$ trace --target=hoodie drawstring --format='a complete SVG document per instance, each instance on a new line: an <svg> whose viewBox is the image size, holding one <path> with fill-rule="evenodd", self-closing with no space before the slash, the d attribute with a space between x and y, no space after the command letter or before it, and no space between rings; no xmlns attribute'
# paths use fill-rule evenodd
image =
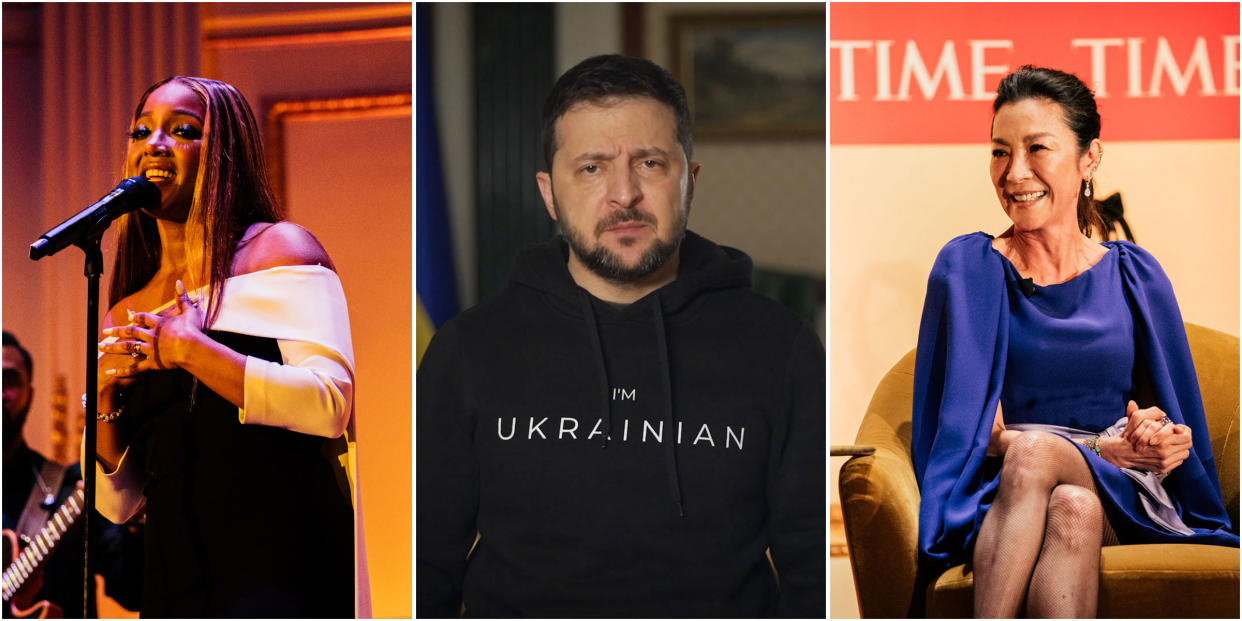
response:
<svg viewBox="0 0 1242 621"><path fill-rule="evenodd" d="M610 394L611 390L608 384L608 378L596 318L588 296L584 290L579 289L578 298L588 325L588 331L591 337L591 343L597 365L597 375L600 379L601 409L602 418L605 422L604 434L601 443L601 448L606 450L611 431L611 413Z"/></svg>
<svg viewBox="0 0 1242 621"><path fill-rule="evenodd" d="M663 309L660 296L654 296L653 312L663 397L663 428L666 435L665 450L669 484L679 517L685 517L674 435L673 403L670 368L666 336L663 318ZM587 323L592 349L596 363L597 374L601 383L601 411L604 422L604 435L600 445L603 450L607 448L612 426L611 415L611 388L608 384L608 378L597 321L588 294L582 290L578 290L578 299Z"/></svg>
<svg viewBox="0 0 1242 621"><path fill-rule="evenodd" d="M660 373L663 384L665 433L670 441L665 442L669 482L675 503L680 517L685 517L682 495L680 485L675 443L672 438L673 420L673 410L671 377L663 315L663 310L659 295L654 296L653 312L660 366Z"/></svg>

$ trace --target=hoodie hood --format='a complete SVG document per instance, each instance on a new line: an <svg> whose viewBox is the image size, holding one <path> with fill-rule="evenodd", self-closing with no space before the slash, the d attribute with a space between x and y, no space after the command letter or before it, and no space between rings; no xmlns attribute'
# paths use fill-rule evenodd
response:
<svg viewBox="0 0 1242 621"><path fill-rule="evenodd" d="M673 410L673 392L665 323L665 318L688 308L699 296L712 291L750 287L753 266L750 258L739 250L721 246L687 230L679 248L679 265L677 279L628 306L624 312L640 312L644 305L650 309L653 337L649 344L656 355L662 387L662 419L669 430L678 418ZM520 254L510 279L515 284L530 287L543 293L551 305L572 316L578 316L585 322L600 398L597 407L604 423L604 434L600 442L601 449L607 449L612 430L612 405L609 393L611 385L596 310L592 296L572 279L567 264L569 253L568 242L558 236L550 241L530 247ZM671 442L664 444L669 490L679 516L685 517L676 446Z"/></svg>

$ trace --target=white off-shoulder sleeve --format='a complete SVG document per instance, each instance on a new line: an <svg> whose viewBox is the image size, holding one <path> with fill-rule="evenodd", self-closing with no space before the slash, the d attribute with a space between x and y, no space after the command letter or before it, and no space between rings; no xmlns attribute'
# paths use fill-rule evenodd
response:
<svg viewBox="0 0 1242 621"><path fill-rule="evenodd" d="M274 426L301 433L334 438L344 433L352 411L353 391L352 377L342 360L329 349L316 344L302 341L277 340L283 363L270 362L251 356L246 361L244 388L244 407L239 410L240 423Z"/></svg>
<svg viewBox="0 0 1242 621"><path fill-rule="evenodd" d="M135 459L130 458L130 447L127 446L118 462L116 470L107 474L97 460L94 465L96 472L96 494L95 505L98 512L113 523L122 524L139 512L145 505L145 498L142 493L145 486L145 473L140 465L134 465ZM80 459L84 459L86 454L85 433L81 441ZM102 343L111 343L117 341L117 337L109 336L104 339ZM82 461L81 472L85 473L89 465ZM97 357L101 357L105 354L101 353Z"/></svg>
<svg viewBox="0 0 1242 621"><path fill-rule="evenodd" d="M262 424L330 438L339 437L346 429L353 411L354 362L347 307L342 287L334 272L319 266L284 266L229 278L214 329L276 339L282 356L281 364L250 357L246 361L243 407L239 409L239 420L245 424Z"/></svg>
<svg viewBox="0 0 1242 621"><path fill-rule="evenodd" d="M116 470L108 474L96 460L96 490L95 507L102 516L116 524L123 524L139 512L145 505L145 498L142 493L145 483L141 466L134 464L134 459L129 459L130 450L128 446L120 459ZM80 455L85 455L85 437ZM88 465L83 463L82 468L84 472Z"/></svg>

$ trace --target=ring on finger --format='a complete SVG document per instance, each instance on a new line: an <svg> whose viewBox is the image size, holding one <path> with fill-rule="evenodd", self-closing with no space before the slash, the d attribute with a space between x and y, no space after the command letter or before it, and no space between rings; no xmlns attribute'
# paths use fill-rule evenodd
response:
<svg viewBox="0 0 1242 621"><path fill-rule="evenodd" d="M1163 424L1172 424L1172 422L1170 418L1169 418L1166 413L1162 418L1160 422Z"/></svg>

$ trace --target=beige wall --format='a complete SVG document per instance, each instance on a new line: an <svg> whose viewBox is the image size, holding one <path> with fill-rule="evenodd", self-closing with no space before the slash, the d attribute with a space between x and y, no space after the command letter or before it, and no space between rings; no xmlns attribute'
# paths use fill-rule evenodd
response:
<svg viewBox="0 0 1242 621"><path fill-rule="evenodd" d="M825 177L825 139L758 141L696 140L695 157L702 165L689 227L718 243L736 247L748 253L758 267L791 271L825 277L825 228L826 222ZM650 3L644 6L644 37L648 58L662 66L672 69L673 59L669 46L668 23L670 16L681 14L707 15L730 14L734 15L823 10L825 5L787 3Z"/></svg>
<svg viewBox="0 0 1242 621"><path fill-rule="evenodd" d="M851 444L871 395L881 376L915 344L928 274L940 246L956 235L980 230L997 235L1010 225L992 191L988 175L988 144L975 145L833 146L830 156L831 216L831 329L830 439L833 444ZM1160 261L1173 284L1185 320L1238 335L1239 301L1239 141L1212 141L1104 143L1105 155L1097 180L1100 197L1121 191L1128 221L1139 243ZM835 498L837 473L844 460L833 460L831 495Z"/></svg>
<svg viewBox="0 0 1242 621"><path fill-rule="evenodd" d="M555 33L556 37L555 72L558 76L586 58L600 54L618 53L622 47L622 16L620 4L604 2L594 3L559 3L554 7Z"/></svg>

